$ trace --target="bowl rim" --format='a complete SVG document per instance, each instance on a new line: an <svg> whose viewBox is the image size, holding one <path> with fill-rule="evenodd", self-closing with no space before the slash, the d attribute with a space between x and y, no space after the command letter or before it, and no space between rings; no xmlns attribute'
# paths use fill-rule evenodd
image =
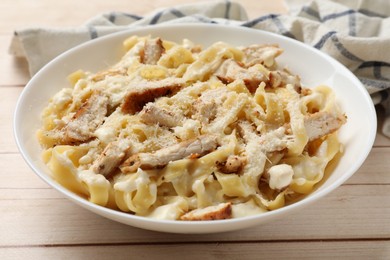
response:
<svg viewBox="0 0 390 260"><path fill-rule="evenodd" d="M333 191L353 175L361 166L369 154L374 143L377 127L377 122L375 109L367 90L354 74L338 61L328 55L313 47L299 41L281 35L266 31L241 26L237 26L216 24L192 23L182 23L178 24L163 24L144 26L135 28L131 28L110 34L85 42L70 49L62 53L49 62L34 75L28 82L24 88L17 101L13 119L13 133L18 149L26 163L34 172L38 176L51 187L55 188L67 198L85 208L104 216L112 215L118 221L136 227L140 227L134 223L130 224L121 220L122 218L131 220L133 222L139 221L148 224L155 224L148 228L142 227L146 229L161 231L161 228L156 228L155 225L165 225L164 232L179 233L197 233L197 228L210 226L217 227L226 227L226 224L233 226L238 223L248 222L253 224L244 227L254 226L257 222L261 223L260 219L273 219L284 215L284 213L292 212L310 204ZM22 116L20 111L24 100L28 94L35 81L40 75L45 73L46 69L76 50L80 50L98 42L106 41L107 39L144 32L156 28L170 29L185 28L191 30L191 28L224 28L227 30L245 31L272 36L276 39L295 45L299 45L314 52L335 66L342 67L344 71L353 82L370 105L367 108L375 121L368 136L367 142L367 148L350 168L348 173L339 178L324 189L316 192L309 196L290 205L287 205L279 209L255 215L223 220L199 221L185 221L153 219L134 215L94 204L67 189L58 183L48 175L40 170L33 162L26 151L25 146L21 141L20 133ZM179 228L186 227L188 229L177 232L169 229L174 226ZM219 229L219 231L201 232L199 233L211 233L224 231ZM227 231L241 229L241 227L228 229Z"/></svg>

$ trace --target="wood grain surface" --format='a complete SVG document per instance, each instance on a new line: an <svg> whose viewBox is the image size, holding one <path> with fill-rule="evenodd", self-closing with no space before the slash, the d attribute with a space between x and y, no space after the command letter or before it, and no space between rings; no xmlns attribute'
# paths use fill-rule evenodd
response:
<svg viewBox="0 0 390 260"><path fill-rule="evenodd" d="M105 12L118 11L129 12L142 15L161 7L170 6L180 3L190 3L196 1L160 0L143 1L103 0L86 1L66 0L51 1L47 0L1 0L0 6L0 170L0 259L217 259L280 259L284 258L307 259L390 259L390 140L378 132L373 149L366 161L356 174L338 189L315 204L286 218L245 230L220 234L198 235L183 235L162 233L143 230L120 224L96 215L72 203L36 176L28 167L17 150L13 137L13 115L18 97L29 79L26 60L14 58L7 53L13 30L33 26L46 26L66 27L79 25L95 15ZM253 0L238 1L247 9L250 18L270 12L284 13L288 9L283 1ZM378 107L379 127L383 118L383 111Z"/></svg>

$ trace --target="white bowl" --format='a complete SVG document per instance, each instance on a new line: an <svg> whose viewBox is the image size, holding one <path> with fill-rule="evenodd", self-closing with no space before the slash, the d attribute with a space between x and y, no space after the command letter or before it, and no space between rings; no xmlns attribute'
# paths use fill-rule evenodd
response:
<svg viewBox="0 0 390 260"><path fill-rule="evenodd" d="M136 227L152 230L177 233L209 233L236 230L265 223L278 217L282 217L315 201L337 188L356 172L366 158L372 146L376 133L376 117L375 110L369 95L358 79L347 69L332 58L313 48L294 40L281 36L258 30L239 27L199 24L154 26L120 32L85 43L64 53L49 63L34 76L24 89L18 101L14 119L14 133L19 150L26 161L36 174L51 186L71 200L85 208L110 219ZM206 46L218 41L224 41L234 45L247 45L255 43L278 43L285 51L278 59L279 63L288 66L293 73L300 75L304 85L314 86L321 84L327 84L333 89L337 96L342 109L348 117L348 121L341 129L339 133L340 140L345 146L345 152L328 178L312 193L300 201L277 210L258 215L236 219L192 222L155 220L137 216L113 210L93 204L66 189L49 177L48 169L41 159L41 148L36 138L36 132L41 124L40 115L43 108L47 105L49 98L68 84L66 78L73 71L80 69L95 72L115 63L124 54L121 47L122 41L131 35L148 35L178 42L185 38Z"/></svg>

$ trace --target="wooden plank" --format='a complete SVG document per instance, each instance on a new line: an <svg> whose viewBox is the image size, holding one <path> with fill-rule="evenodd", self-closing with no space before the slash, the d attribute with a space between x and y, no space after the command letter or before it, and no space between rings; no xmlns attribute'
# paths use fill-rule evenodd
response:
<svg viewBox="0 0 390 260"><path fill-rule="evenodd" d="M23 191L25 189L29 189L48 188L49 186L42 180L29 168L27 164L23 159L21 155L17 153L13 154L1 154L0 159L0 169L2 169L0 172L0 177L2 181L0 183L0 189L19 189Z"/></svg>
<svg viewBox="0 0 390 260"><path fill-rule="evenodd" d="M194 3L194 0L182 0L180 1L174 0L136 1L130 2L119 0L113 0L109 1L101 0L95 0L93 4L76 0L62 1L58 1L54 2L49 0L32 1L28 0L19 0L17 6L13 0L2 0L0 3L0 33L12 33L14 29L19 29L29 27L60 27L79 26L97 15L114 11L122 12L126 12L139 15L145 15L159 8L174 6L178 4L185 4ZM250 18L253 18L271 12L275 13L286 12L287 8L283 0L276 0L271 2L267 0L258 0L254 2L251 0L239 0L240 4L245 8ZM83 12L75 12L74 9L81 10ZM19 16L19 20L14 18Z"/></svg>
<svg viewBox="0 0 390 260"><path fill-rule="evenodd" d="M66 199L61 198L47 189L23 190L0 189L0 223L7 223L0 225L0 245L9 247L16 246L89 245L127 243L188 243L242 241L240 242L259 241L278 241L340 239L390 239L390 225L389 221L390 213L390 192L389 185L347 185L341 187L318 202L300 211L275 221L240 231L217 234L197 235L191 235L169 234L143 230L117 223L94 214L74 204ZM27 195L31 199L25 199Z"/></svg>
<svg viewBox="0 0 390 260"><path fill-rule="evenodd" d="M52 189L35 175L23 161L17 150L12 137L12 119L17 97L28 80L27 63L22 59L16 59L7 53L13 30L27 27L40 26L61 28L78 26L97 14L114 10L139 14L144 14L158 7L171 6L177 3L189 3L195 0L178 1L174 0L132 1L130 5L122 0L96 0L93 5L75 0L61 1L40 0L36 1L24 0L1 0L0 5L0 105L0 179L0 259L84 259L88 258L101 259L155 258L162 259L182 258L189 259L279 259L283 258L308 259L390 259L390 253L390 189L389 170L390 140L379 133L376 138L374 148L362 168L343 186L313 205L279 220L245 230L221 234L199 235L182 235L161 233L143 230L117 223L96 215L74 204ZM278 12L287 10L282 0L273 1L263 0L240 0L252 18L273 10ZM74 12L75 8L84 11Z"/></svg>
<svg viewBox="0 0 390 260"><path fill-rule="evenodd" d="M195 244L165 244L125 245L84 246L38 247L30 247L4 248L0 249L0 258L5 259L116 259L147 259L157 259L161 260L168 259L201 259L205 260L212 259L333 259L352 259L356 260L361 259L389 259L390 255L390 241L316 241L312 242L302 241L300 242L267 242L245 243L222 243L218 242Z"/></svg>
<svg viewBox="0 0 390 260"><path fill-rule="evenodd" d="M390 151L389 147L374 147L371 151L366 160L361 167L346 183L349 184L390 184L390 165L389 161L390 155Z"/></svg>
<svg viewBox="0 0 390 260"><path fill-rule="evenodd" d="M22 87L6 87L2 86L4 87L0 87L0 102L1 106L0 113L0 153L14 152L18 152L13 136L13 121L14 111L16 106L16 102L22 90Z"/></svg>
<svg viewBox="0 0 390 260"><path fill-rule="evenodd" d="M389 147L390 145L390 138L383 135L381 131L383 131L379 127L377 133L376 138L374 143L374 147Z"/></svg>

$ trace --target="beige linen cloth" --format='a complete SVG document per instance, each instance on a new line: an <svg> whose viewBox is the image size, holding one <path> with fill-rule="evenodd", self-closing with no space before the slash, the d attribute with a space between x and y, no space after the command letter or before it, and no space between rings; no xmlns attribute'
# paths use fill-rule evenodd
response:
<svg viewBox="0 0 390 260"><path fill-rule="evenodd" d="M239 3L230 1L211 1L162 9L145 16L139 16L131 13L115 12L100 15L76 28L29 28L16 31L10 47L10 52L17 56L23 56L28 60L30 74L33 75L48 62L61 53L83 42L115 32L147 25L166 23L209 23L226 24L234 26L243 26L272 32L296 39L314 47L330 55L339 61L352 71L361 81L371 95L374 104L382 104L386 109L386 117L382 130L385 135L390 137L390 77L390 2L386 0L341 0L337 1L315 0L311 1L303 0L289 0L290 12L286 14L269 14L249 20L245 10Z"/></svg>

